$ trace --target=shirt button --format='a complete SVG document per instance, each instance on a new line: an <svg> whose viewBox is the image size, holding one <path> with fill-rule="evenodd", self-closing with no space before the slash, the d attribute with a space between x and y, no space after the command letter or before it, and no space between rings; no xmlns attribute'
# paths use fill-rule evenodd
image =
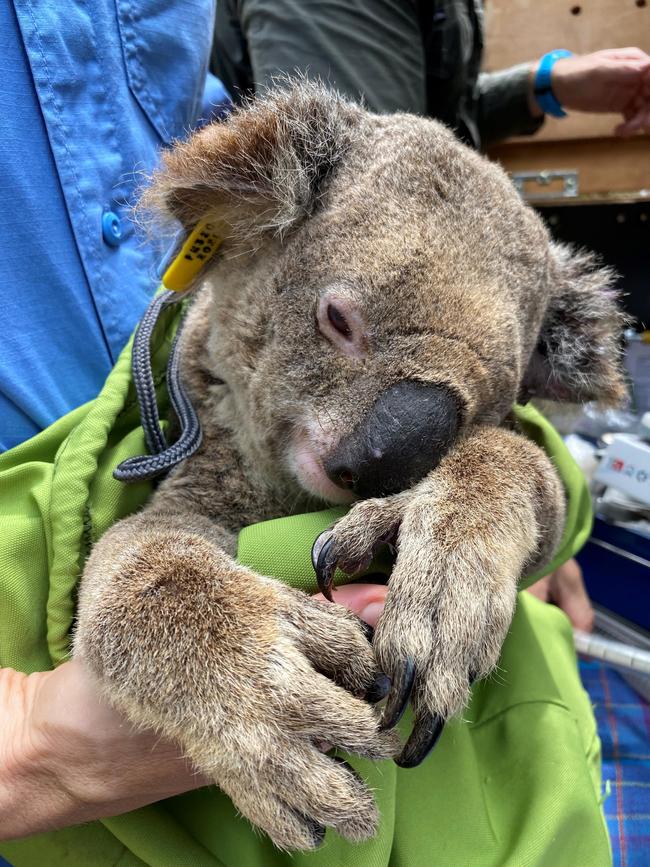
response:
<svg viewBox="0 0 650 867"><path fill-rule="evenodd" d="M112 247L116 247L120 245L123 239L123 232L120 218L113 211L107 211L102 216L102 234L104 242Z"/></svg>

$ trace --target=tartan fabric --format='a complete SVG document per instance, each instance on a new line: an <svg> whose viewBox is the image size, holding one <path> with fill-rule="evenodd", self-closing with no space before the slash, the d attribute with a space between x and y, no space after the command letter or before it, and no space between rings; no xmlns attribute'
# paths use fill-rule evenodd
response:
<svg viewBox="0 0 650 867"><path fill-rule="evenodd" d="M604 791L609 793L605 802L605 811L612 848L614 867L648 867L650 863L650 706L615 670L598 662L581 660L580 669L582 680L593 702L602 746L602 774Z"/></svg>

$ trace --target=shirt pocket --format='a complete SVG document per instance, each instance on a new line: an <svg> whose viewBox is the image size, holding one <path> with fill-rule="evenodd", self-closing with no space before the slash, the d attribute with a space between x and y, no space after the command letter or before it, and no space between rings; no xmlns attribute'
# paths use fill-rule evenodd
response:
<svg viewBox="0 0 650 867"><path fill-rule="evenodd" d="M214 17L214 0L185 0L181 3L174 3L167 0L115 0L124 61L130 91L163 142L168 143L187 134L200 112L213 33Z"/></svg>

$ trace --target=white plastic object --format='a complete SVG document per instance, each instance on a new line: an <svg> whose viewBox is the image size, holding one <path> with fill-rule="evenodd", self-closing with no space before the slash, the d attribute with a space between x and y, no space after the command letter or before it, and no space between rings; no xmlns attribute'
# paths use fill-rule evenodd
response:
<svg viewBox="0 0 650 867"><path fill-rule="evenodd" d="M574 633L574 640L577 651L591 657L616 667L623 668L642 674L650 675L650 651L643 650L636 647L576 629Z"/></svg>

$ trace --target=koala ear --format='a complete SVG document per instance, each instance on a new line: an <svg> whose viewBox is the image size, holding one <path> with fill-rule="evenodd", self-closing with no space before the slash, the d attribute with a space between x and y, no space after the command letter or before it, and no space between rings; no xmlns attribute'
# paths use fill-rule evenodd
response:
<svg viewBox="0 0 650 867"><path fill-rule="evenodd" d="M541 328L537 345L531 357L522 386L525 397L537 396L557 401L579 403L595 400L604 405L617 405L624 397L626 392L620 364L620 340L626 320L618 305L618 294L613 287L615 275L610 269L599 267L595 255L559 244L551 243L548 276L550 283L550 299Z"/></svg>
<svg viewBox="0 0 650 867"><path fill-rule="evenodd" d="M285 82L264 97L255 98L242 108L235 109L225 121L214 122L163 155L161 167L152 176L151 183L143 193L138 210L144 222L176 219L189 229L204 217L225 228L224 235L244 237L264 232L283 233L314 210L332 172L353 140L363 110L318 84Z"/></svg>

